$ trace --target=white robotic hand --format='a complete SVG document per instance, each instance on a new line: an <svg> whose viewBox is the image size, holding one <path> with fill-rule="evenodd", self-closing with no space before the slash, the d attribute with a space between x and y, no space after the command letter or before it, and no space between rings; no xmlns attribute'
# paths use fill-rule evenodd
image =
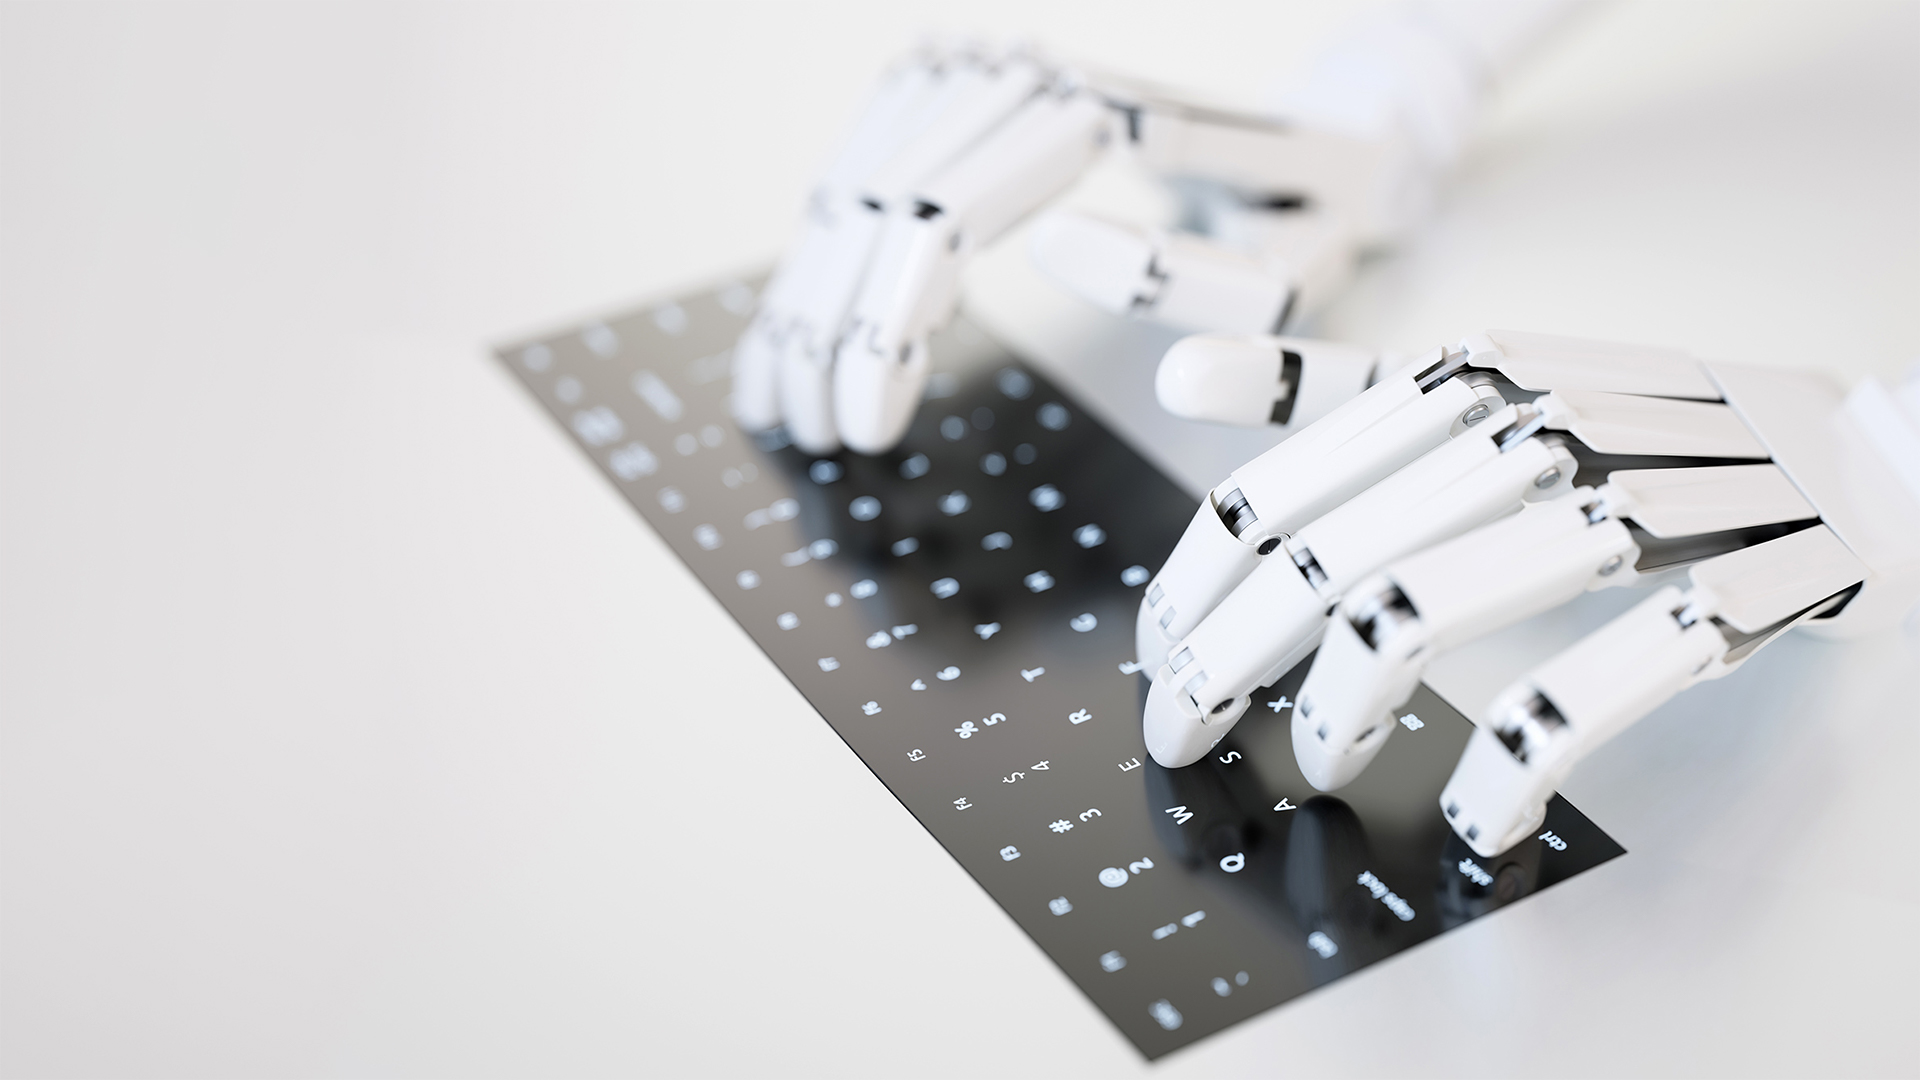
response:
<svg viewBox="0 0 1920 1080"><path fill-rule="evenodd" d="M1142 598L1136 633L1139 662L1154 674L1142 725L1150 754L1168 768L1196 762L1243 716L1253 692L1319 649L1292 715L1292 743L1305 778L1322 791L1348 784L1375 758L1432 655L1601 587L1664 585L1642 604L1514 683L1488 711L1441 798L1442 811L1469 846L1491 857L1535 829L1556 786L1580 757L1694 682L1727 674L1784 631L1798 625L1867 632L1906 616L1920 594L1920 385L1907 388L1904 406L1869 380L1847 400L1819 376L1699 362L1674 352L1491 330L1387 377L1241 469L1213 491ZM1217 351L1233 343L1216 337L1198 344Z"/></svg>
<svg viewBox="0 0 1920 1080"><path fill-rule="evenodd" d="M1336 291L1361 246L1381 242L1419 217L1440 172L1457 156L1476 105L1495 76L1547 25L1563 3L1430 0L1368 25L1331 53L1287 104L1287 121L1196 106L1123 79L1060 67L1030 54L928 51L899 66L880 85L812 195L802 233L780 264L734 354L733 412L743 427L757 431L784 423L793 442L811 453L887 451L903 436L927 384L927 337L947 321L956 303L960 272L970 257L1072 184L1105 150L1122 147L1147 169L1178 184L1193 233L1059 213L1036 225L1031 254L1046 272L1095 304L1186 328L1248 332L1276 331ZM1370 369L1350 378L1352 393L1365 385ZM1296 424L1309 417L1287 403Z"/></svg>

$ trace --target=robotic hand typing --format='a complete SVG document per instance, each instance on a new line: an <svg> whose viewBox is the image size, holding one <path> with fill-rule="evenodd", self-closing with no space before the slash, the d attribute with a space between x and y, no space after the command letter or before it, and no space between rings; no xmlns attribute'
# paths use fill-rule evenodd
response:
<svg viewBox="0 0 1920 1080"><path fill-rule="evenodd" d="M1179 188L1190 221L1206 234L1147 228L1061 211L1035 224L1031 253L1042 269L1096 305L1189 329L1278 332L1336 291L1361 247L1380 243L1419 218L1439 173L1458 154L1477 103L1490 83L1565 5L1539 2L1471 3L1454 1L1418 4L1368 26L1326 57L1281 120L1199 107L1129 80L1065 68L1023 52L927 51L883 79L812 194L800 236L782 260L734 354L733 412L749 431L784 424L791 439L809 453L886 451L902 438L928 381L927 337L950 317L967 259L1066 189L1102 154L1120 149ZM1320 374L1305 373L1330 403L1358 393L1375 373L1332 349ZM1299 369L1261 419L1307 421Z"/></svg>
<svg viewBox="0 0 1920 1080"><path fill-rule="evenodd" d="M1491 705L1439 802L1454 830L1482 856L1505 851L1539 824L1546 800L1579 758L1693 683L1727 674L1788 629L1866 630L1900 619L1920 594L1920 383L1897 402L1871 381L1846 397L1818 377L1699 362L1682 353L1491 330L1402 365L1350 346L1278 335L1338 289L1357 254L1416 223L1486 89L1564 5L1437 1L1374 24L1326 57L1281 120L1204 108L1120 78L1064 68L1028 53L926 52L893 71L875 94L813 194L800 237L780 264L734 353L733 414L750 431L781 426L805 452L885 452L903 436L928 380L927 338L951 316L966 260L1065 190L1102 154L1121 152L1174 185L1193 231L1178 232L1056 211L1036 221L1029 255L1066 288L1107 309L1209 334L1175 344L1155 379L1161 405L1184 418L1286 426L1293 435L1215 487L1144 594L1136 629L1137 659L1154 676L1142 722L1149 753L1167 768L1196 762L1242 718L1252 694L1319 650L1292 717L1292 744L1305 777L1323 791L1349 784L1376 757L1431 656L1602 587L1652 586L1646 601L1517 681Z"/></svg>
<svg viewBox="0 0 1920 1080"><path fill-rule="evenodd" d="M1906 616L1920 595L1920 381L1893 395L1870 379L1845 398L1820 376L1696 361L1679 353L1493 330L1431 353L1383 380L1237 471L1212 492L1143 596L1135 632L1139 661L1155 674L1142 721L1149 751L1163 766L1182 767L1202 757L1246 712L1250 694L1319 649L1292 714L1292 741L1303 775L1321 791L1349 784L1378 754L1432 655L1570 600L1584 591L1623 585L1657 586L1645 601L1512 684L1488 709L1439 801L1454 830L1482 856L1498 855L1539 825L1546 801L1579 758L1693 683L1726 675L1789 628L1865 633ZM1280 348L1274 340L1209 337L1184 340L1162 364L1193 401L1231 393Z"/></svg>

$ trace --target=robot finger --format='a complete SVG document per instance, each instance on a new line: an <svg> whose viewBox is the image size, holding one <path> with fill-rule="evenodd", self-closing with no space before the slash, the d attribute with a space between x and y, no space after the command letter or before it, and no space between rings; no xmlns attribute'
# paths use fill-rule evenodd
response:
<svg viewBox="0 0 1920 1080"><path fill-rule="evenodd" d="M1691 590L1668 586L1520 679L1493 700L1439 799L1450 825L1476 852L1491 857L1523 840L1543 820L1546 802L1579 759L1696 682L1726 675L1795 624L1837 616L1869 574L1866 568L1825 524L1703 561L1690 571Z"/></svg>
<svg viewBox="0 0 1920 1080"><path fill-rule="evenodd" d="M1148 585L1136 622L1137 659L1150 671L1165 663L1171 646L1185 636L1290 535L1456 434L1479 424L1504 405L1497 389L1466 376L1462 358L1437 348L1420 363L1380 381L1236 471L1209 494L1164 565ZM1284 356L1274 356L1270 346L1255 344L1227 361L1259 372L1269 358L1284 374Z"/></svg>
<svg viewBox="0 0 1920 1080"><path fill-rule="evenodd" d="M1307 780L1322 791L1337 789L1357 778L1384 745L1394 726L1389 711L1406 702L1435 654L1568 601L1586 590L1633 582L1638 549L1628 528L1592 488L1579 488L1394 563L1349 591L1332 620L1299 696L1291 727L1296 758Z"/></svg>
<svg viewBox="0 0 1920 1080"><path fill-rule="evenodd" d="M928 377L927 336L949 318L956 299L959 272L973 253L1077 179L1107 142L1112 114L1098 101L1080 92L1048 90L1027 100L1011 117L915 188L910 207L891 213L834 361L833 404L841 438L849 447L867 454L890 449L904 434Z"/></svg>
<svg viewBox="0 0 1920 1080"><path fill-rule="evenodd" d="M1156 672L1142 721L1149 750L1162 765L1175 768L1195 760L1237 720L1251 691L1277 678L1312 650L1346 590L1393 561L1518 510L1530 496L1549 497L1568 487L1574 460L1557 438L1541 433L1546 414L1532 405L1508 406L1467 433L1446 442L1312 522L1282 544L1170 650L1169 662Z"/></svg>
<svg viewBox="0 0 1920 1080"><path fill-rule="evenodd" d="M1028 253L1037 266L1069 291L1110 312L1136 316L1184 330L1251 334L1277 332L1292 308L1298 284L1280 259L1262 259L1193 234L1129 225L1077 212L1053 211L1036 222Z"/></svg>
<svg viewBox="0 0 1920 1080"><path fill-rule="evenodd" d="M1379 373L1380 362L1376 352L1336 343L1304 338L1203 334L1181 339L1164 355L1156 371L1155 394L1162 407L1182 418L1246 426L1276 425L1300 431L1365 390Z"/></svg>
<svg viewBox="0 0 1920 1080"><path fill-rule="evenodd" d="M734 414L741 425L757 431L785 419L796 443L814 454L830 452L839 446L831 395L833 357L888 213L915 181L977 140L1029 98L1043 77L1036 65L1019 59L999 60L965 52L945 54L927 52L890 73L866 105L812 193L801 232L770 281L759 312L741 340L735 359Z"/></svg>

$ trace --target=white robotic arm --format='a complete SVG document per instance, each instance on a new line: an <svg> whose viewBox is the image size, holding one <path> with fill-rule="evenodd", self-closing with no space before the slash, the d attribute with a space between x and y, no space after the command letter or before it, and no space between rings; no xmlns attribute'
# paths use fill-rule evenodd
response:
<svg viewBox="0 0 1920 1080"><path fill-rule="evenodd" d="M1679 353L1493 331L1388 378L1241 470L1215 490L1143 597L1136 634L1140 660L1156 672L1142 723L1150 753L1169 768L1196 761L1242 717L1250 693L1319 648L1290 723L1302 774L1322 791L1342 787L1365 769L1393 731L1391 710L1407 700L1431 655L1555 606L1586 590L1691 575L1690 592L1669 589L1515 684L1491 709L1442 799L1457 832L1484 855L1503 850L1537 824L1545 800L1578 757L1694 682L1727 673L1784 630L1801 623L1886 622L1912 609L1920 584L1920 465L1903 459L1920 441L1920 409L1908 420L1869 386L1844 405L1831 387L1810 376L1698 363ZM1199 343L1225 350L1231 338Z"/></svg>
<svg viewBox="0 0 1920 1080"><path fill-rule="evenodd" d="M1473 3L1430 0L1369 26L1334 52L1288 105L1289 121L1198 107L1119 78L1066 70L1026 54L923 53L890 74L868 104L811 198L802 235L780 265L735 353L734 412L741 425L757 431L784 422L795 443L811 452L888 450L903 434L927 382L926 337L952 314L960 271L971 255L1063 191L1109 146L1121 146L1153 173L1183 181L1190 211L1211 237L1060 214L1036 228L1033 254L1046 271L1095 303L1188 328L1275 331L1337 289L1359 247L1383 241L1415 219L1439 172L1464 141L1465 122L1495 74L1565 5L1557 2ZM1309 420L1303 399L1287 413L1297 425ZM1364 376L1342 376L1357 391Z"/></svg>

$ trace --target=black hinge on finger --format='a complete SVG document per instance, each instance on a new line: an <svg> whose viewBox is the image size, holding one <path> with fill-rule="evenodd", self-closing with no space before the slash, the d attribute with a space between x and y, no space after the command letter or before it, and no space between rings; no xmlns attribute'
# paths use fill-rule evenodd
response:
<svg viewBox="0 0 1920 1080"><path fill-rule="evenodd" d="M1237 540L1258 518L1240 489L1236 488L1215 502L1216 512L1222 522Z"/></svg>
<svg viewBox="0 0 1920 1080"><path fill-rule="evenodd" d="M1442 348L1442 358L1418 373L1415 377L1418 390L1424 394L1457 375L1467 370L1469 357L1465 351L1448 353Z"/></svg>
<svg viewBox="0 0 1920 1080"><path fill-rule="evenodd" d="M1270 416L1270 423L1277 425L1288 424L1298 397L1303 360L1298 353L1289 350L1282 353L1282 365L1279 381L1285 388L1285 395L1275 401Z"/></svg>
<svg viewBox="0 0 1920 1080"><path fill-rule="evenodd" d="M1329 577L1319 563L1309 548L1303 548L1293 553L1293 560L1309 585L1317 591L1327 584Z"/></svg>

